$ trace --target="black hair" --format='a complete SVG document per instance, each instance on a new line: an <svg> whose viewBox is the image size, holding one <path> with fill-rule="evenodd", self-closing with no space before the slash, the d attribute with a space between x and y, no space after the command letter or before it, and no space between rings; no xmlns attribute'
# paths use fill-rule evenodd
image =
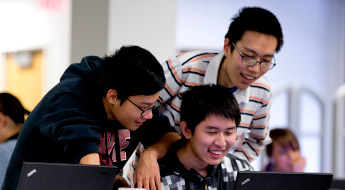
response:
<svg viewBox="0 0 345 190"><path fill-rule="evenodd" d="M30 114L30 111L26 110L21 103L16 97L9 93L3 92L5 93L0 93L0 107L2 107L2 112L0 108L0 110L4 115L8 115L16 124L20 123L24 123L25 117L26 114Z"/></svg>
<svg viewBox="0 0 345 190"><path fill-rule="evenodd" d="M239 13L232 18L232 22L229 27L227 34L226 33L225 38L228 38L232 49L233 50L231 43L235 43L241 39L245 31L253 31L266 34L275 36L278 42L275 52L279 52L283 44L283 35L281 26L278 20L274 14L267 10L259 7L245 7L240 9Z"/></svg>
<svg viewBox="0 0 345 190"><path fill-rule="evenodd" d="M117 96L123 101L129 96L140 95L150 95L154 94L158 92L163 88L165 83L165 79L164 72L162 67L155 57L147 50L137 46L123 46L113 54L109 56L105 56L103 59L102 66L98 83L99 88L102 96L105 96L109 89L114 89L118 92Z"/></svg>
<svg viewBox="0 0 345 190"><path fill-rule="evenodd" d="M235 121L236 127L239 125L241 117L239 107L237 101L232 93L229 89L222 86L216 85L202 85L193 87L183 93L182 96L181 112L180 113L181 117L181 121L187 122L187 126L194 134L195 127L207 117L211 115L221 116Z"/></svg>

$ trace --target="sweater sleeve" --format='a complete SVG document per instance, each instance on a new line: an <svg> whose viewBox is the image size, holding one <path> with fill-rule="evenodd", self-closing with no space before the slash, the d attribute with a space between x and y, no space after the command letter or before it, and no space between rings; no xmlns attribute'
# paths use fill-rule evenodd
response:
<svg viewBox="0 0 345 190"><path fill-rule="evenodd" d="M100 125L91 113L90 107L87 106L91 104L87 102L68 90L63 90L53 96L50 102L48 102L45 113L42 117L42 123L40 129L43 135L51 139L62 147L65 153L65 158L77 164L81 158L87 154L91 153L98 152L99 137L98 132L100 128Z"/></svg>

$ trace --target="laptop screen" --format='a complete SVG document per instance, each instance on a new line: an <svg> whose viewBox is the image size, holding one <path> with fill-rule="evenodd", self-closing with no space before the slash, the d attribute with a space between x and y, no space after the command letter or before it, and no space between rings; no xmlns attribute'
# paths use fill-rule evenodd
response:
<svg viewBox="0 0 345 190"><path fill-rule="evenodd" d="M333 175L330 173L291 173L269 172L248 171L244 172L238 172L236 180L236 190L269 190L273 189L286 190L328 190L330 186L332 179Z"/></svg>
<svg viewBox="0 0 345 190"><path fill-rule="evenodd" d="M88 190L100 189L105 190L112 190L114 185L115 176L119 171L117 167L113 166L82 165L78 164L47 163L28 162L24 162L17 190L71 190L79 189Z"/></svg>

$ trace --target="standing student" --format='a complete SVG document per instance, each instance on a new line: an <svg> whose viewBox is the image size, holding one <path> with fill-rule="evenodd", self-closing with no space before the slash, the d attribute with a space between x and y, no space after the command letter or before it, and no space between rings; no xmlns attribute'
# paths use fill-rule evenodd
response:
<svg viewBox="0 0 345 190"><path fill-rule="evenodd" d="M13 95L4 91L3 93L0 93L0 184L2 184L4 179L5 173L11 156L18 138L20 131L25 120L25 116L29 114L30 112L24 108L20 101Z"/></svg>
<svg viewBox="0 0 345 190"><path fill-rule="evenodd" d="M238 171L248 171L253 170L248 161L240 159L229 153L230 148L234 145L236 138L236 129L240 122L241 116L237 102L233 95L227 88L216 85L194 86L182 94L181 117L180 127L183 138L173 144L166 156L159 160L162 184L163 189L178 190L183 190L216 189L227 190L234 189L236 175Z"/></svg>
<svg viewBox="0 0 345 190"><path fill-rule="evenodd" d="M139 185L148 189L160 188L159 169L157 159L164 156L171 143L180 137L170 125L167 118L161 114L156 108L159 104L158 100L159 94L165 83L164 73L161 66L154 56L146 50L137 46L123 46L112 55L102 58L94 56L85 57L78 63L70 65L62 76L59 83L46 94L27 119L19 136L18 141L10 161L2 189L7 190L16 189L23 161L38 162L52 162L99 165L104 164L122 167L134 150L139 142L149 147L139 161L136 178Z"/></svg>
<svg viewBox="0 0 345 190"><path fill-rule="evenodd" d="M271 144L267 145L266 150L269 162L263 171L287 172L303 172L306 164L306 160L300 153L300 146L298 140L292 131L286 128L277 128L270 131L270 136L272 140Z"/></svg>
<svg viewBox="0 0 345 190"><path fill-rule="evenodd" d="M234 154L239 157L251 161L255 160L259 155L265 146L271 142L268 129L269 111L271 95L270 86L267 80L265 79L264 74L272 69L276 64L274 56L281 48L283 44L283 38L282 29L277 18L269 11L259 7L243 7L233 19L225 38L223 46L223 52L207 51L193 51L180 53L172 57L162 64L167 82L160 95L160 99L164 103L161 110L168 116L171 123L175 125L178 131L181 119L180 118L181 93L189 89L190 87L205 84L217 84L225 87L235 95L241 110L241 122L238 127L237 132L237 141L234 149Z"/></svg>

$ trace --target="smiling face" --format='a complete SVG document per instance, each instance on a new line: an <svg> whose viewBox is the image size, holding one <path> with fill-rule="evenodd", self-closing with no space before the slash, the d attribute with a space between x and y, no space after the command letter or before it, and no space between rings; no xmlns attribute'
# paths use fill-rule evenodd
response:
<svg viewBox="0 0 345 190"><path fill-rule="evenodd" d="M116 90L109 90L106 97L102 99L107 113L107 120L117 120L124 126L130 130L133 131L137 129L147 120L152 119L153 115L151 110L145 115L141 115L142 111L137 106L139 107L144 110L153 106L157 100L159 96L159 91L155 94L151 95L142 95L130 96L125 100L121 104L121 100L117 99L117 95ZM128 101L129 98L132 102Z"/></svg>
<svg viewBox="0 0 345 190"><path fill-rule="evenodd" d="M200 173L205 172L208 165L218 165L221 161L224 156L229 152L230 148L234 145L236 138L236 125L234 121L224 117L213 115L209 115L205 120L201 122L197 125L193 134L186 126L186 122L181 122L181 129L183 134L188 140L184 150L184 155L189 159L180 159L187 169L193 168Z"/></svg>
<svg viewBox="0 0 345 190"><path fill-rule="evenodd" d="M267 71L260 68L260 63L253 66L247 66L242 63L242 58L239 53L235 49L231 52L231 43L227 37L224 42L224 49L223 49L225 58L221 65L218 77L218 84L230 88L235 86L240 89L246 89L254 82L259 78L264 75ZM269 35L257 32L251 31L246 31L243 35L241 39L235 43L238 48L244 55L249 56L259 61L272 61L278 42L276 37Z"/></svg>

